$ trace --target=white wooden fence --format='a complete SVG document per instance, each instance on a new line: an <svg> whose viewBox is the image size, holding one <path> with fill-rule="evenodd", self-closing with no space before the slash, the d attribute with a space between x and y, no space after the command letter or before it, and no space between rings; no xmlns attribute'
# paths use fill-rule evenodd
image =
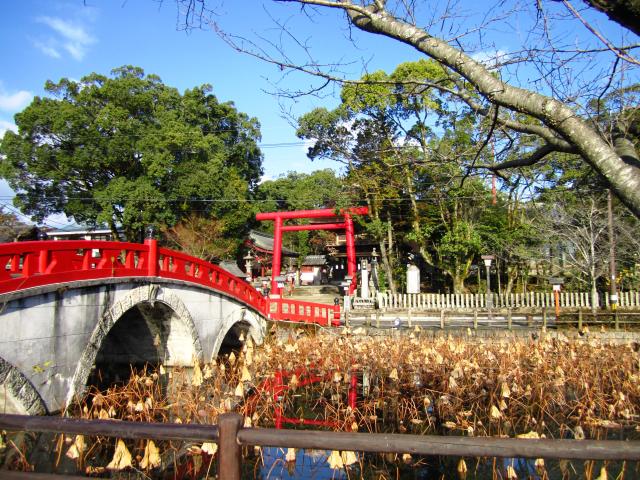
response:
<svg viewBox="0 0 640 480"><path fill-rule="evenodd" d="M416 294L392 294L388 292L383 293L377 292L378 307L382 309L405 309L409 308L419 310L445 309L449 310L456 309L464 310L485 309L488 298L487 294L436 294L432 293ZM491 306L496 309L503 308L553 308L555 304L553 292L529 292L505 295L491 293ZM592 305L591 293L585 292L559 292L560 308L587 309L609 308L609 293L599 293L596 304ZM640 309L640 292L626 291L628 292L618 292L618 308L625 309Z"/></svg>

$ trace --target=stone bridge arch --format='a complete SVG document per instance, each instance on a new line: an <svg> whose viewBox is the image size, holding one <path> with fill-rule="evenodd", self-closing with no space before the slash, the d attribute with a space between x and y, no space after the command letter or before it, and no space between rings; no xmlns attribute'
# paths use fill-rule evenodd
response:
<svg viewBox="0 0 640 480"><path fill-rule="evenodd" d="M44 407L31 408L29 403L25 407L31 413L55 412L65 408L78 395L84 392L96 360L112 354L137 354L138 344L132 340L123 351L110 353L102 347L119 343L109 339L115 334L126 343L140 333L149 359L170 366L191 366L194 359L208 361L217 356L225 342L236 340L242 332L252 337L256 344L261 343L266 333L266 320L261 314L230 294L181 280L158 278L113 278L49 285L0 295L0 323L3 327L0 333L0 358L13 367L11 376L3 374L10 369L0 367L0 381L20 374L26 381L20 383L26 392L30 389L38 395Z"/></svg>
<svg viewBox="0 0 640 480"><path fill-rule="evenodd" d="M241 346L240 336L250 337L255 344L261 344L266 335L266 324L259 316L247 309L243 308L225 318L221 327L221 330L213 347L211 357L208 361L212 360L221 354L229 353L229 350L239 350Z"/></svg>
<svg viewBox="0 0 640 480"><path fill-rule="evenodd" d="M47 409L40 395L32 383L13 365L0 357L0 391L0 413L7 414L42 415L47 413Z"/></svg>
<svg viewBox="0 0 640 480"><path fill-rule="evenodd" d="M67 406L78 395L82 395L86 388L88 380L101 354L109 359L109 355L117 356L112 352L103 352L110 347L110 334L124 322L134 323L131 317L138 313L138 324L142 321L149 331L144 333L139 327L130 332L130 341L138 343L137 356L147 363L160 363L167 366L191 366L194 360L201 361L203 357L203 351L197 329L187 307L177 295L157 284L149 284L135 288L105 311L96 325L78 363L66 401ZM151 340L152 348L148 341L145 345L144 340ZM155 352L148 350L155 347Z"/></svg>

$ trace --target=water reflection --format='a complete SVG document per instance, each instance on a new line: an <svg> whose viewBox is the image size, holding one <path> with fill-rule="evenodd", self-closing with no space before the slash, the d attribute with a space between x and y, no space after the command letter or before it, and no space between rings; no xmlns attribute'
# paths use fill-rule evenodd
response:
<svg viewBox="0 0 640 480"><path fill-rule="evenodd" d="M313 480L338 480L350 478L344 469L334 469L330 468L328 461L331 451L325 450L297 450L295 461L286 462L286 449L274 447L262 447L263 465L260 471L260 478L266 480L312 479Z"/></svg>

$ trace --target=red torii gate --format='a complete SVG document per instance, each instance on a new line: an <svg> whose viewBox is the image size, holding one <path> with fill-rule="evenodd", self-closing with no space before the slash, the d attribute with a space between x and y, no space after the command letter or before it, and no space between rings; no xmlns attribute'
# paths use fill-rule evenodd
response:
<svg viewBox="0 0 640 480"><path fill-rule="evenodd" d="M347 273L351 278L351 284L349 288L349 294L353 293L357 287L356 270L355 239L352 215L368 215L368 207L353 207L346 209L342 209L337 213L332 209L303 210L284 212L278 212L258 213L255 218L259 221L274 221L274 241L272 265L271 291L275 294L281 292L276 278L281 274L281 261L282 233L288 231L317 230L345 230L346 236ZM340 216L344 219L344 223L331 223L283 226L284 220L297 219L332 218Z"/></svg>

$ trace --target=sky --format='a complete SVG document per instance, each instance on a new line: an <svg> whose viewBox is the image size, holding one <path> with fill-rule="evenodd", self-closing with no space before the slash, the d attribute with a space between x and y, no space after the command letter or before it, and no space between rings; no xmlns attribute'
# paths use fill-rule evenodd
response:
<svg viewBox="0 0 640 480"><path fill-rule="evenodd" d="M330 87L318 96L284 100L270 93L279 88L305 88L315 81L300 74L284 73L276 66L234 51L208 26L188 31L181 29L174 0L5 0L1 3L0 28L0 44L2 48L2 66L0 70L0 136L7 129L14 128L13 115L29 104L35 95L44 95L43 87L47 80L57 81L64 77L77 80L92 72L107 74L114 68L124 65L133 65L160 76L164 83L181 90L208 83L220 101L233 101L239 110L259 119L262 133L261 149L264 155L264 179L273 179L290 171L309 172L322 168L340 169L340 164L328 161L310 161L306 156L306 145L295 136L295 128L282 112L296 117L318 106L335 107L338 101L335 88ZM303 32L298 38L297 55L306 55L305 40L313 47L313 54L322 60L346 62L339 70L354 78L360 77L364 70L385 69L390 72L399 62L419 59L420 55L411 48L388 39L348 29L342 13L331 10L315 11L311 18L295 6L264 0L210 0L209 4L215 11L214 18L225 32L281 39L291 45L295 42L284 35L274 19L294 31ZM515 26L507 31L494 30L496 52L508 48L508 35L513 34ZM0 184L0 203L8 204L13 194L3 180Z"/></svg>
<svg viewBox="0 0 640 480"><path fill-rule="evenodd" d="M0 43L2 47L2 67L0 71L0 137L6 129L15 128L12 116L28 105L34 97L44 95L44 85L47 80L57 81L64 77L77 80L92 72L107 74L114 68L124 65L133 65L160 76L164 83L182 90L206 83L213 85L213 92L220 101L233 101L239 110L259 119L262 133L261 148L264 154L264 179L273 179L290 171L307 172L323 168L339 169L339 165L329 161L310 161L306 156L306 145L297 137L289 119L283 117L282 102L272 92L292 79L282 79L279 68L234 51L207 26L187 32L179 27L177 8L172 0L80 0L67 1L35 0L8 1L4 0L0 17ZM211 4L215 7L221 24L228 32L243 31L262 32L274 28L270 17L279 14L277 5L256 0L243 1L244 8L237 8L238 4L213 0ZM334 98L301 98L287 104L286 113L298 116L318 105L333 107L338 103ZM322 48L332 53L340 50L343 38L329 38L322 41ZM14 194L3 180L0 185L0 202L7 205ZM315 26L320 35L324 29L321 18ZM334 22L337 16L330 11L325 20ZM393 68L393 62L387 62L385 66ZM370 55L363 50L357 54Z"/></svg>

